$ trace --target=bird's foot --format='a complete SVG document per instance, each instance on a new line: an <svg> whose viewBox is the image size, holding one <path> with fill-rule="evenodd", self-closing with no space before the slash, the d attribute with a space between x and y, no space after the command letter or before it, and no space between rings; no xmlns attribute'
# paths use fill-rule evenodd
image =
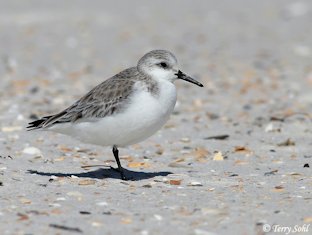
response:
<svg viewBox="0 0 312 235"><path fill-rule="evenodd" d="M122 180L129 180L129 179L125 177L123 170L123 168L119 169L121 168L115 168L111 166L110 167L111 169L117 172L119 172Z"/></svg>

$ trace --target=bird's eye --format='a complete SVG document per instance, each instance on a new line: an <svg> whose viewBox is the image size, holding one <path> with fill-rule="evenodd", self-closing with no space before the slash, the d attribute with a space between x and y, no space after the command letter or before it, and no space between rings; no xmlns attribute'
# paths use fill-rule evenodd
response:
<svg viewBox="0 0 312 235"><path fill-rule="evenodd" d="M167 63L163 62L162 61L159 65L164 68L167 68L168 67Z"/></svg>

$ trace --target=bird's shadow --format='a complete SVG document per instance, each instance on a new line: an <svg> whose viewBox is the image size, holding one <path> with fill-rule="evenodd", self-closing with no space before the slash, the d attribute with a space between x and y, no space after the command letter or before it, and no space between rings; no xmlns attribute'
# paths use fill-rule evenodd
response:
<svg viewBox="0 0 312 235"><path fill-rule="evenodd" d="M106 179L105 178L121 179L120 174L120 173L115 170L111 168L105 169L107 168L99 168L99 169L92 171L77 173L73 173L47 172L43 172L35 170L28 170L27 173L40 175L43 176L51 176L64 177L68 177L75 176L81 178ZM170 174L172 174L172 172L140 172L123 169L124 173L128 180L133 181L139 181L141 180L153 178L157 176L166 176Z"/></svg>

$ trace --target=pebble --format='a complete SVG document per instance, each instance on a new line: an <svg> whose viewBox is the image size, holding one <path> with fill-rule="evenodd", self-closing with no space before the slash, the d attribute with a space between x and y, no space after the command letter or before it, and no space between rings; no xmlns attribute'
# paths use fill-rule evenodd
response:
<svg viewBox="0 0 312 235"><path fill-rule="evenodd" d="M171 179L173 180L169 180L169 184L172 185L180 185L182 180L183 179Z"/></svg>
<svg viewBox="0 0 312 235"><path fill-rule="evenodd" d="M88 179L84 179L86 180L80 180L78 184L79 185L94 185L96 182L96 180Z"/></svg>
<svg viewBox="0 0 312 235"><path fill-rule="evenodd" d="M76 197L79 198L83 196L83 194L79 192L75 191L70 191L72 192L68 192L67 195L70 196Z"/></svg>
<svg viewBox="0 0 312 235"><path fill-rule="evenodd" d="M56 198L56 201L65 201L67 199L63 197L58 197L60 198Z"/></svg>
<svg viewBox="0 0 312 235"><path fill-rule="evenodd" d="M195 181L193 182L191 182L187 185L190 186L203 186L203 184L199 182Z"/></svg>
<svg viewBox="0 0 312 235"><path fill-rule="evenodd" d="M96 205L101 206L107 206L109 204L107 202L103 201L104 202L100 202L96 203Z"/></svg>
<svg viewBox="0 0 312 235"><path fill-rule="evenodd" d="M224 159L223 154L222 156L222 152L218 151L218 152L214 154L213 160L216 161L223 161Z"/></svg>
<svg viewBox="0 0 312 235"><path fill-rule="evenodd" d="M21 114L19 114L16 119L19 121L21 121L25 120L24 116Z"/></svg>
<svg viewBox="0 0 312 235"><path fill-rule="evenodd" d="M154 218L159 221L162 221L163 219L164 218L160 215L156 214L154 214Z"/></svg>
<svg viewBox="0 0 312 235"><path fill-rule="evenodd" d="M141 233L141 235L149 235L149 231L147 230L142 230Z"/></svg>
<svg viewBox="0 0 312 235"><path fill-rule="evenodd" d="M94 221L90 224L95 227L99 227L103 226L103 224L99 222L95 221Z"/></svg>
<svg viewBox="0 0 312 235"><path fill-rule="evenodd" d="M34 147L27 147L25 148L24 148L22 152L25 154L34 155L41 155L41 152L38 148Z"/></svg>
<svg viewBox="0 0 312 235"><path fill-rule="evenodd" d="M90 215L91 213L92 212L85 211L81 211L78 213L85 215Z"/></svg>
<svg viewBox="0 0 312 235"><path fill-rule="evenodd" d="M179 140L184 143L189 143L190 142L190 138L184 137Z"/></svg>
<svg viewBox="0 0 312 235"><path fill-rule="evenodd" d="M274 130L274 126L273 123L269 123L265 128L265 132L272 132Z"/></svg>
<svg viewBox="0 0 312 235"><path fill-rule="evenodd" d="M169 167L178 168L190 168L192 167L188 166L184 164L186 163L171 162L173 163L169 163L168 165Z"/></svg>
<svg viewBox="0 0 312 235"><path fill-rule="evenodd" d="M8 132L21 131L22 130L22 126L9 126L5 127L2 127L1 130L3 132Z"/></svg>
<svg viewBox="0 0 312 235"><path fill-rule="evenodd" d="M52 203L50 204L49 205L49 206L54 207L61 207L61 204L57 203Z"/></svg>
<svg viewBox="0 0 312 235"><path fill-rule="evenodd" d="M216 235L216 233L211 232L200 229L195 229L194 231L195 235Z"/></svg>

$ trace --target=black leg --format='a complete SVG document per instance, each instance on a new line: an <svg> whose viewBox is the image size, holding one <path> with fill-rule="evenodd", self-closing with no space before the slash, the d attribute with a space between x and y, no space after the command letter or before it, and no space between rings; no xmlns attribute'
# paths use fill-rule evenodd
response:
<svg viewBox="0 0 312 235"><path fill-rule="evenodd" d="M115 147L114 145L112 150L116 161L118 166L118 170L120 173L122 181L123 180L127 180L124 174L123 169L120 162L119 157L119 152L116 146Z"/></svg>

